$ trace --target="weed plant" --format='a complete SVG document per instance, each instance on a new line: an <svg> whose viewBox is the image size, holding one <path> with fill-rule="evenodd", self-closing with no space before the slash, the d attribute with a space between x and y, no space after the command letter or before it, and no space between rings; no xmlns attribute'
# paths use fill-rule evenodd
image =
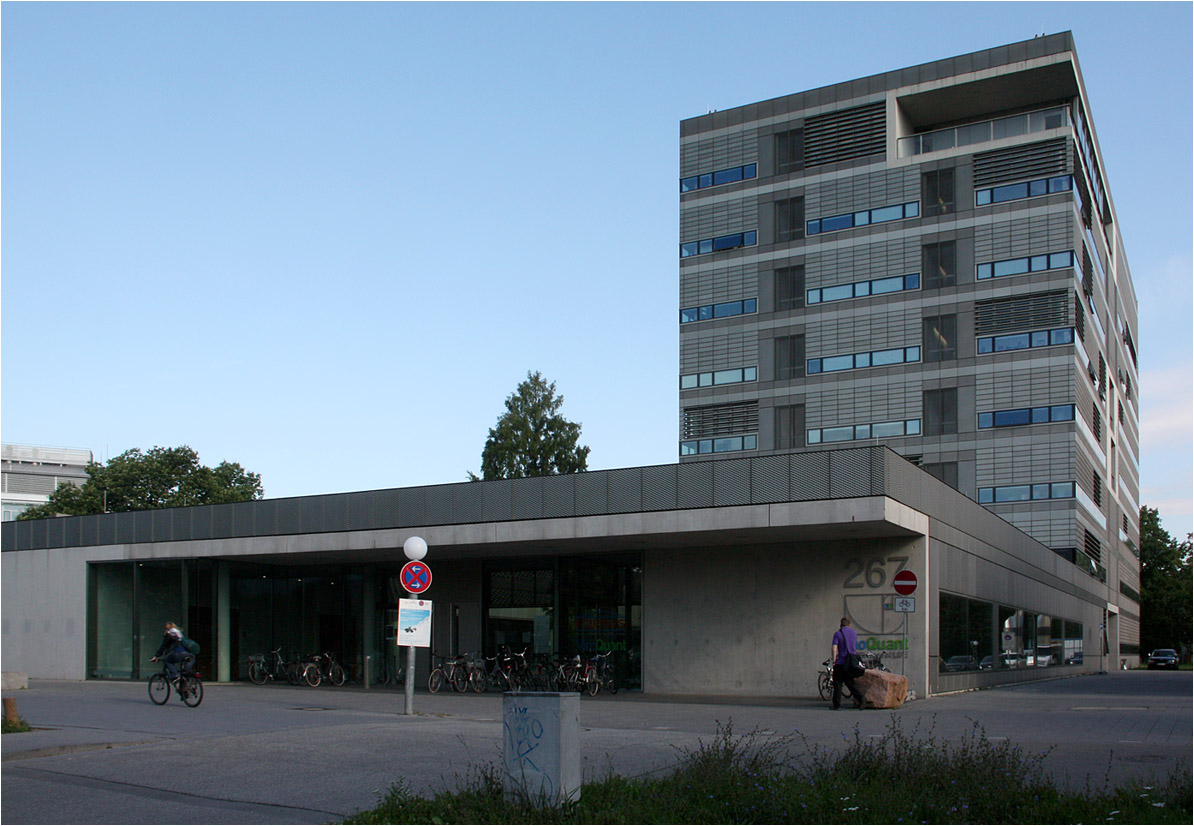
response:
<svg viewBox="0 0 1194 826"><path fill-rule="evenodd" d="M1075 794L1059 790L1042 767L1048 753L1028 754L1006 741L992 742L978 725L958 742L940 741L930 732L905 731L896 719L882 737L864 741L856 730L839 751L811 745L799 734L777 737L755 731L736 737L730 724L719 726L716 736L690 750L680 750L677 768L666 776L628 779L612 775L583 787L580 801L555 808L506 798L499 767L484 767L462 781L457 791L443 791L430 799L419 798L403 783L392 787L375 809L358 814L347 823L610 823L782 823L1009 824L1032 823L1192 823L1190 768L1149 784L1112 788L1104 777L1102 787ZM792 756L796 743L803 744L802 754Z"/></svg>
<svg viewBox="0 0 1194 826"><path fill-rule="evenodd" d="M23 718L18 717L15 723L10 723L8 717L0 717L0 721L2 721L2 729L0 733L4 734L28 732L32 730Z"/></svg>

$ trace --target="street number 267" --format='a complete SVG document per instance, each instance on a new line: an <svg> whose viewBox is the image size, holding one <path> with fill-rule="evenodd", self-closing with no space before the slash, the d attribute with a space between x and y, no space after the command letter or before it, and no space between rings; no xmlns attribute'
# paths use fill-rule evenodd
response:
<svg viewBox="0 0 1194 826"><path fill-rule="evenodd" d="M880 588L888 581L887 566L891 563L897 563L893 575L905 568L909 558L905 556L891 556L889 557L872 557L868 559L857 557L847 560L845 567L852 572L844 581L843 588L850 589L860 589L865 587Z"/></svg>

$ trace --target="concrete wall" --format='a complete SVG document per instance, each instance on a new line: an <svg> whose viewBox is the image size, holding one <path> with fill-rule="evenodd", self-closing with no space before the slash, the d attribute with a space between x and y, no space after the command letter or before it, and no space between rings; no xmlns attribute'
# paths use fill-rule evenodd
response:
<svg viewBox="0 0 1194 826"><path fill-rule="evenodd" d="M924 580L926 571L924 538L797 543L651 551L644 554L643 621L644 692L672 694L719 694L753 696L815 696L817 671L831 652L831 639L843 615L851 616L860 638L896 642L902 638L904 617L886 608L894 595L890 580L902 564ZM925 690L925 660L928 604L919 602L920 614L908 615L908 660L903 663L894 650L885 654L889 670L908 674L913 690Z"/></svg>

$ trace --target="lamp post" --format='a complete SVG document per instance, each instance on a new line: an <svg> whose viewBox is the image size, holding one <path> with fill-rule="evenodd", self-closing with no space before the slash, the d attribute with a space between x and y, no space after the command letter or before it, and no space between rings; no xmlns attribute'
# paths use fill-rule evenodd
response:
<svg viewBox="0 0 1194 826"><path fill-rule="evenodd" d="M405 679L405 700L404 713L408 715L413 714L413 697L415 681L415 645L407 645L407 665ZM403 547L404 553L410 561L420 561L426 556L428 549L426 541L419 536L412 536L405 541ZM408 591L409 596L413 598L417 595Z"/></svg>

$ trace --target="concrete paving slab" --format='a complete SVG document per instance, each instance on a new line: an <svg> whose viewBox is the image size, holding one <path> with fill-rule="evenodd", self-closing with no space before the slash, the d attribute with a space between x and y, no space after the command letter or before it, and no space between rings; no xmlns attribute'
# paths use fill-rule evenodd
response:
<svg viewBox="0 0 1194 826"><path fill-rule="evenodd" d="M403 715L403 694L394 690L209 684L201 707L190 709L174 699L162 707L151 705L143 683L34 681L27 690L13 692L20 713L37 731L3 736L1 818L7 823L333 823L375 802L396 781L429 795L454 786L482 765L501 765L501 695L416 694L414 716ZM582 698L580 743L583 775L588 781L611 772L635 777L671 768L682 755L730 724L738 735L756 730L762 738L784 738L798 758L806 748L840 748L848 739L881 737L893 723L943 739L957 739L980 727L990 739L1005 738L1033 753L1048 751L1045 768L1080 790L1089 776L1095 785L1165 774L1190 759L1192 722L1191 673L1115 672L919 700L898 710L830 711L824 702L807 698L653 697L627 693Z"/></svg>

